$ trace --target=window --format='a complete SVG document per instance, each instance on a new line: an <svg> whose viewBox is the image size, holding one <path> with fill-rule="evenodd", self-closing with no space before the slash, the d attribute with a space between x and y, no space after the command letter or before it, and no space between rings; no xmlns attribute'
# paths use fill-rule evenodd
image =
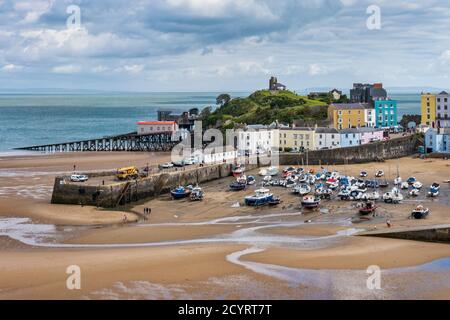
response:
<svg viewBox="0 0 450 320"><path fill-rule="evenodd" d="M349 144L352 145L352 140L351 141L350 139Z"/></svg>

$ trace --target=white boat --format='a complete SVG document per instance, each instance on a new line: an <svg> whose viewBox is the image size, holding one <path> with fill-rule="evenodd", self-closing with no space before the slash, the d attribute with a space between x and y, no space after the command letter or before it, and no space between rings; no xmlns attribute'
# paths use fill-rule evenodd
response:
<svg viewBox="0 0 450 320"><path fill-rule="evenodd" d="M413 183L412 186L416 189L420 189L424 186L423 185L420 181L417 181Z"/></svg>
<svg viewBox="0 0 450 320"><path fill-rule="evenodd" d="M383 177L384 175L384 171L382 170L378 170L375 175L375 177Z"/></svg>
<svg viewBox="0 0 450 320"><path fill-rule="evenodd" d="M375 191L376 192L364 193L362 196L362 200L372 201L376 201L380 199L380 195L379 193Z"/></svg>
<svg viewBox="0 0 450 320"><path fill-rule="evenodd" d="M440 185L436 183L432 183L434 184L431 186L429 191L428 194L429 197L437 197L439 194L440 189Z"/></svg>
<svg viewBox="0 0 450 320"><path fill-rule="evenodd" d="M238 183L245 184L247 184L247 177L246 175L242 175L242 176L237 177L237 179L236 179Z"/></svg>
<svg viewBox="0 0 450 320"><path fill-rule="evenodd" d="M410 190L409 195L415 197L419 195L420 191L419 189L413 188L414 189Z"/></svg>
<svg viewBox="0 0 450 320"><path fill-rule="evenodd" d="M265 177L264 175L263 181L266 182L270 182L272 180L272 176L268 175L266 175Z"/></svg>
<svg viewBox="0 0 450 320"><path fill-rule="evenodd" d="M409 185L408 182L402 182L400 186L401 189L407 190L409 189Z"/></svg>
<svg viewBox="0 0 450 320"><path fill-rule="evenodd" d="M311 196L304 196L301 202L302 207L309 209L313 209L316 208L320 205L320 201L321 201L319 197Z"/></svg>
<svg viewBox="0 0 450 320"><path fill-rule="evenodd" d="M293 192L302 196L309 194L311 191L311 187L309 185L305 184L303 184L295 186Z"/></svg>
<svg viewBox="0 0 450 320"><path fill-rule="evenodd" d="M254 176L248 176L247 179L246 183L248 184L246 185L254 185L256 182L256 180Z"/></svg>
<svg viewBox="0 0 450 320"><path fill-rule="evenodd" d="M397 187L393 188L391 192L388 192L383 195L383 198L384 202L388 203L392 203L397 204L401 202L404 198L403 196L398 189Z"/></svg>
<svg viewBox="0 0 450 320"><path fill-rule="evenodd" d="M190 200L193 201L199 201L203 200L204 194L203 189L199 187L196 187L192 189L190 196Z"/></svg>
<svg viewBox="0 0 450 320"><path fill-rule="evenodd" d="M279 169L277 167L273 166L272 166L268 168L267 171L267 175L274 176L278 175L279 173Z"/></svg>
<svg viewBox="0 0 450 320"><path fill-rule="evenodd" d="M258 174L261 176L267 176L267 168L262 168L259 172Z"/></svg>
<svg viewBox="0 0 450 320"><path fill-rule="evenodd" d="M362 177L363 178L368 176L368 175L367 171L361 171L360 173L360 177Z"/></svg>
<svg viewBox="0 0 450 320"><path fill-rule="evenodd" d="M397 186L402 184L402 178L400 177L398 177L394 179L394 185L398 185Z"/></svg>

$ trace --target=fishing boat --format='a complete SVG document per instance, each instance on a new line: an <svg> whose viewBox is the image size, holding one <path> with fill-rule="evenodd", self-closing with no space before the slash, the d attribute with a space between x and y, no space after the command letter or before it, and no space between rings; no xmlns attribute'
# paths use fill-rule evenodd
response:
<svg viewBox="0 0 450 320"><path fill-rule="evenodd" d="M361 171L360 173L360 177L362 177L363 178L368 176L368 172L366 171Z"/></svg>
<svg viewBox="0 0 450 320"><path fill-rule="evenodd" d="M264 175L263 182L270 182L272 180L272 176L268 175L266 175L265 177Z"/></svg>
<svg viewBox="0 0 450 320"><path fill-rule="evenodd" d="M430 187L430 188L428 192L428 196L431 197L437 197L439 194L440 188L439 184L435 183Z"/></svg>
<svg viewBox="0 0 450 320"><path fill-rule="evenodd" d="M186 187L180 186L172 190L171 191L171 197L176 200L188 197L191 193L192 189L192 187Z"/></svg>
<svg viewBox="0 0 450 320"><path fill-rule="evenodd" d="M349 200L350 196L350 190L348 189L342 189L338 194L338 198L339 196L341 200Z"/></svg>
<svg viewBox="0 0 450 320"><path fill-rule="evenodd" d="M315 175L310 175L307 177L307 181L310 185L314 185L316 181L316 179Z"/></svg>
<svg viewBox="0 0 450 320"><path fill-rule="evenodd" d="M394 185L397 185L398 186L402 184L402 178L398 176L398 177L394 179Z"/></svg>
<svg viewBox="0 0 450 320"><path fill-rule="evenodd" d="M308 209L314 209L320 206L320 202L321 202L320 198L313 196L304 196L301 202L302 207Z"/></svg>
<svg viewBox="0 0 450 320"><path fill-rule="evenodd" d="M410 190L409 193L410 196L415 197L419 195L420 191L419 189L414 188Z"/></svg>
<svg viewBox="0 0 450 320"><path fill-rule="evenodd" d="M409 177L406 182L410 185L414 184L414 183L417 181L415 177Z"/></svg>
<svg viewBox="0 0 450 320"><path fill-rule="evenodd" d="M407 182L402 182L400 186L401 189L408 190L409 188L409 183Z"/></svg>
<svg viewBox="0 0 450 320"><path fill-rule="evenodd" d="M238 177L244 174L246 168L245 167L243 164L239 164L239 165L234 166L232 170L232 173L234 177Z"/></svg>
<svg viewBox="0 0 450 320"><path fill-rule="evenodd" d="M419 189L420 190L423 186L423 184L419 181L417 181L412 184L412 185L415 189Z"/></svg>
<svg viewBox="0 0 450 320"><path fill-rule="evenodd" d="M425 219L429 214L429 209L427 208L425 208L421 205L419 205L412 211L411 216L412 219Z"/></svg>
<svg viewBox="0 0 450 320"><path fill-rule="evenodd" d="M394 187L391 192L388 192L383 195L383 199L385 203L392 203L396 204L400 203L403 199L403 196L398 189L399 188Z"/></svg>
<svg viewBox="0 0 450 320"><path fill-rule="evenodd" d="M235 191L240 191L245 189L246 188L246 184L240 183L237 181L233 182L233 183L229 185L230 190Z"/></svg>
<svg viewBox="0 0 450 320"><path fill-rule="evenodd" d="M333 193L334 192L330 189L322 187L320 187L315 190L315 195L321 198L322 199L331 199L331 197Z"/></svg>
<svg viewBox="0 0 450 320"><path fill-rule="evenodd" d="M245 197L245 204L249 206L258 206L265 205L269 203L269 201L273 199L273 194L269 192L271 191L268 189L260 189L256 190L254 195L248 196Z"/></svg>
<svg viewBox="0 0 450 320"><path fill-rule="evenodd" d="M375 177L379 177L377 178L382 177L384 176L384 171L382 170L378 170L375 175Z"/></svg>
<svg viewBox="0 0 450 320"><path fill-rule="evenodd" d="M196 188L193 188L190 194L190 200L193 201L199 201L203 200L204 194L203 189L199 187L194 187Z"/></svg>
<svg viewBox="0 0 450 320"><path fill-rule="evenodd" d="M362 207L360 207L359 212L360 214L365 215L371 214L375 212L377 207L373 201L369 201L365 203L364 203Z"/></svg>
<svg viewBox="0 0 450 320"><path fill-rule="evenodd" d="M256 180L254 176L248 176L246 181L247 185L254 185L256 182Z"/></svg>

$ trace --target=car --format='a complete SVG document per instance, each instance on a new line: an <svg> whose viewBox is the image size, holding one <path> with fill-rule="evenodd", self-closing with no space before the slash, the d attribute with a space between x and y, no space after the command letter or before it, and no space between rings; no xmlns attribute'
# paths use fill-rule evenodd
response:
<svg viewBox="0 0 450 320"><path fill-rule="evenodd" d="M373 143L375 142L379 142L382 140L380 138L376 137L373 138L369 141Z"/></svg>
<svg viewBox="0 0 450 320"><path fill-rule="evenodd" d="M183 160L179 161L174 161L172 162L173 166L178 167L184 167L186 165Z"/></svg>
<svg viewBox="0 0 450 320"><path fill-rule="evenodd" d="M85 182L89 180L87 179L89 179L87 175L85 175L73 174L72 176L71 174L70 180L73 182Z"/></svg>
<svg viewBox="0 0 450 320"><path fill-rule="evenodd" d="M166 163L165 163L161 165L161 168L165 169L169 169L175 166L174 165L174 164L170 162Z"/></svg>

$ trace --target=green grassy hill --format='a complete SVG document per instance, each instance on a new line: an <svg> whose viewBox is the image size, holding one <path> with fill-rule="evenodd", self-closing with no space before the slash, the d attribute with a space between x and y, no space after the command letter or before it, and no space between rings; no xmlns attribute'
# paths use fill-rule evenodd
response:
<svg viewBox="0 0 450 320"><path fill-rule="evenodd" d="M307 99L307 97L298 95L290 91L279 91L275 92L267 90L263 90L255 92L246 98L236 98L224 104L213 112L204 116L203 119L205 127L211 127L232 128L235 123L258 124L269 124L276 120L283 123L290 123L294 120L300 119L307 120L325 120L327 117L327 104L323 101Z"/></svg>

